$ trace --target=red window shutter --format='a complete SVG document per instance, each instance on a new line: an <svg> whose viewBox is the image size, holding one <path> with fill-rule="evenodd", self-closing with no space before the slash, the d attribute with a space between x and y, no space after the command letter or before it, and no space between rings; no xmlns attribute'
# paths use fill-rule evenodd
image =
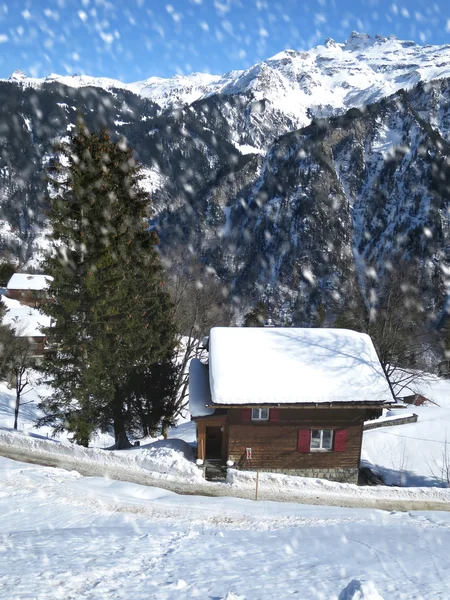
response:
<svg viewBox="0 0 450 600"><path fill-rule="evenodd" d="M338 452L342 452L346 450L346 443L347 431L345 430L336 430L334 433L334 451Z"/></svg>
<svg viewBox="0 0 450 600"><path fill-rule="evenodd" d="M270 421L275 422L279 422L280 420L280 412L279 408L273 408L271 409L270 410L269 417Z"/></svg>
<svg viewBox="0 0 450 600"><path fill-rule="evenodd" d="M311 435L311 431L309 430L301 430L299 431L298 432L298 439L297 450L300 452L310 452Z"/></svg>
<svg viewBox="0 0 450 600"><path fill-rule="evenodd" d="M242 410L242 420L244 423L251 422L251 410L250 408L246 408Z"/></svg>

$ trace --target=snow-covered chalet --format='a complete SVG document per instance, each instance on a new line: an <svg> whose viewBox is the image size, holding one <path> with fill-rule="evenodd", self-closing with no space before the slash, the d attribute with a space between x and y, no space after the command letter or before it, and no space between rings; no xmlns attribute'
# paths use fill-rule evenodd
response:
<svg viewBox="0 0 450 600"><path fill-rule="evenodd" d="M48 301L48 288L54 277L40 274L18 273L14 273L9 280L6 289L6 296L23 304L37 308L41 304Z"/></svg>
<svg viewBox="0 0 450 600"><path fill-rule="evenodd" d="M209 338L209 365L203 364L197 359L191 360L189 389L191 417L196 422L198 457L199 464L227 464L243 469L258 469L295 475L319 477L337 481L356 482L358 478L363 430L366 412L396 403L393 394L371 339L367 335L344 329L258 328L232 328L218 327L211 330Z"/></svg>

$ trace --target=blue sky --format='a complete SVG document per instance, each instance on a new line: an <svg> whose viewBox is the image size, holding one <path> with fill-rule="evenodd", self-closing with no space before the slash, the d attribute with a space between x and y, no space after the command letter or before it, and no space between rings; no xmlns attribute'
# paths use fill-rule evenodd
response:
<svg viewBox="0 0 450 600"><path fill-rule="evenodd" d="M29 75L44 76L52 72L63 74L86 74L111 77L128 82L146 78L154 75L164 77L196 71L223 73L233 69L243 69L286 48L305 49L323 42L327 36L343 42L353 30L373 34L391 35L425 44L450 44L450 1L405 0L401 1L367 0L136 0L10 0L2 4L0 0L0 77L6 77L17 68Z"/></svg>

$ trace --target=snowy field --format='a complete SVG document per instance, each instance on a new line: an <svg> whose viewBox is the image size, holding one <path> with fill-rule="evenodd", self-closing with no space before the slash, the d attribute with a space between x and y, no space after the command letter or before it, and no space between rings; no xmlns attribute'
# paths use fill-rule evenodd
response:
<svg viewBox="0 0 450 600"><path fill-rule="evenodd" d="M399 511L312 505L344 503L353 506L382 506L386 500L411 507L422 501L424 505L450 506L450 489L440 488L432 477L426 477L426 452L438 459L450 419L450 382L435 380L424 394L441 405L412 409L419 413L418 423L365 432L363 454L387 476L390 469L400 483L427 487L365 487L273 474L260 474L260 498L280 498L283 502L255 501L228 496L254 497L255 474L231 471L228 483L206 483L190 456L190 444L195 440L192 423L184 423L170 431L170 440L143 440L143 447L117 453L100 449L112 443L110 436L97 437L93 449L74 447L65 437L52 441L48 429L35 430L33 422L39 413L35 402L48 391L37 386L24 398L33 401L22 408L18 433L11 431L14 393L3 384L0 388L0 447L20 450L30 455L73 459L73 471L17 462L0 456L0 598L15 600L68 599L105 600L157 599L260 600L276 598L353 600L442 599L450 598L450 512ZM84 477L78 472L88 466L102 473L124 474L155 483L145 486L99 477ZM399 468L390 466L397 449L394 443L406 444ZM179 495L161 488L185 485L191 495ZM291 499L311 504L297 504L286 501ZM213 493L224 497L207 497Z"/></svg>
<svg viewBox="0 0 450 600"><path fill-rule="evenodd" d="M170 599L261 600L277 598L355 600L445 599L450 596L450 513L389 513L375 510L351 509L192 496L180 496L155 488L80 476L76 473L21 463L0 458L0 550L0 597L7 599L116 599Z"/></svg>
<svg viewBox="0 0 450 600"><path fill-rule="evenodd" d="M381 474L388 485L415 486L450 486L450 380L446 380L430 377L427 381L420 384L418 389L424 396L437 403L437 406L413 406L405 410L393 411L400 416L413 412L418 415L418 422L372 430L364 432L362 458L365 463L373 467ZM447 474L446 465L449 469Z"/></svg>

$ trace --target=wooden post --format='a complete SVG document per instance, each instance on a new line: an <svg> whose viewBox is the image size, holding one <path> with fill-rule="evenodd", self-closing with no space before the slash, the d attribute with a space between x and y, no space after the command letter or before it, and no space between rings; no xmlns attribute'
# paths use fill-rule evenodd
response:
<svg viewBox="0 0 450 600"><path fill-rule="evenodd" d="M198 445L197 458L203 460L205 460L205 445L206 429L204 423L197 423L197 441Z"/></svg>
<svg viewBox="0 0 450 600"><path fill-rule="evenodd" d="M258 499L258 495L259 479L259 470L257 470L256 473L256 480L255 497L255 501L259 500Z"/></svg>

